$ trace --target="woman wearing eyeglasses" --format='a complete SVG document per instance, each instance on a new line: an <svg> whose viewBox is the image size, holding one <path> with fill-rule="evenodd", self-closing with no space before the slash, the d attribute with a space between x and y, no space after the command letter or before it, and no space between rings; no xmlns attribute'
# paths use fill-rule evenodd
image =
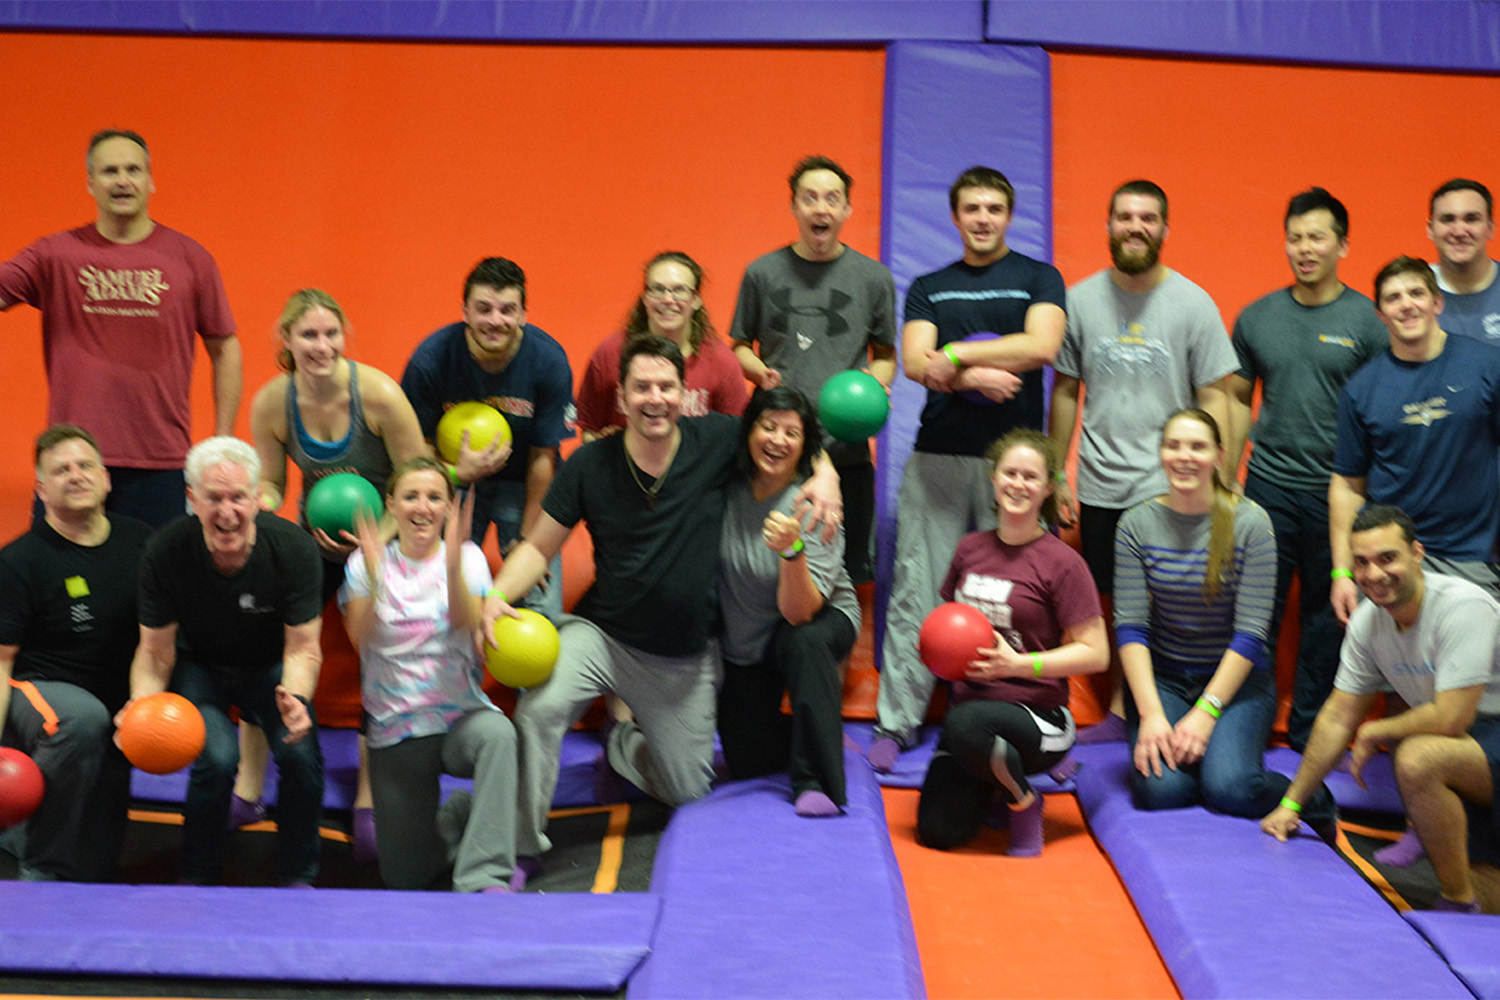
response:
<svg viewBox="0 0 1500 1000"><path fill-rule="evenodd" d="M681 416L692 417L715 411L739 417L747 402L747 389L738 361L725 343L717 337L699 294L703 270L688 254L668 250L653 257L646 266L643 292L631 311L624 331L607 338L596 348L582 378L577 396L578 427L585 441L608 434L625 425L618 394L620 352L627 339L653 332L676 342L684 355L686 369L681 407Z"/></svg>

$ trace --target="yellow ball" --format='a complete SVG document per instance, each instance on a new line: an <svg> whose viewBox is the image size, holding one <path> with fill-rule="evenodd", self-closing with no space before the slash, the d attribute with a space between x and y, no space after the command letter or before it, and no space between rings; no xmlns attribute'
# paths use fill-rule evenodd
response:
<svg viewBox="0 0 1500 1000"><path fill-rule="evenodd" d="M539 686L550 677L559 652L559 637L556 629L546 617L530 609L518 609L520 618L502 616L495 624L491 642L485 643L486 666L492 676L501 683L513 688L524 689Z"/></svg>
<svg viewBox="0 0 1500 1000"><path fill-rule="evenodd" d="M435 443L440 457L451 464L457 461L464 431L469 431L469 447L474 450L484 449L497 438L503 447L511 442L512 434L507 421L499 411L486 403L472 401L456 404L443 415L436 428Z"/></svg>

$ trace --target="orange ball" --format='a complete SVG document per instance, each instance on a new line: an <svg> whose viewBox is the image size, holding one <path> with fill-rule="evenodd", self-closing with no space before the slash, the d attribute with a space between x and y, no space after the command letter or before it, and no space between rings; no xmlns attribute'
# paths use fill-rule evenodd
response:
<svg viewBox="0 0 1500 1000"><path fill-rule="evenodd" d="M184 697L169 691L134 700L129 706L119 725L119 743L125 755L135 767L152 774L166 774L180 770L193 762L202 751L205 740L205 725L199 710Z"/></svg>
<svg viewBox="0 0 1500 1000"><path fill-rule="evenodd" d="M45 782L42 774L33 760L19 749L0 747L0 830L26 822L39 806L44 796Z"/></svg>

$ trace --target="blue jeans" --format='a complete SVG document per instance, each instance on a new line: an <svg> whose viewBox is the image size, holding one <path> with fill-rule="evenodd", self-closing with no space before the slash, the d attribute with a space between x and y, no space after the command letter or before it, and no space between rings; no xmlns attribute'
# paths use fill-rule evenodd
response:
<svg viewBox="0 0 1500 1000"><path fill-rule="evenodd" d="M495 525L498 547L503 551L508 544L519 537L525 509L525 486L524 482L488 481L481 485L473 517L471 539L477 544L482 545L491 524ZM539 612L555 623L559 622L562 612L562 563L560 552L548 565L548 576L520 598L512 602L515 607L525 607Z"/></svg>
<svg viewBox="0 0 1500 1000"><path fill-rule="evenodd" d="M1200 802L1210 809L1236 816L1262 818L1277 806L1290 782L1286 776L1263 769L1262 759L1275 713L1274 681L1269 669L1256 669L1251 672L1214 727L1202 760L1174 771L1164 767L1161 777L1145 776L1133 767L1130 772L1131 787L1137 807L1148 810L1183 808ZM1154 679L1167 719L1174 725L1191 709L1212 675L1181 672L1157 666ZM1127 725L1131 746L1136 742L1140 720L1132 697L1127 702Z"/></svg>
<svg viewBox="0 0 1500 1000"><path fill-rule="evenodd" d="M1287 741L1299 752L1304 749L1317 713L1331 693L1344 633L1330 605L1331 559L1326 491L1306 492L1286 490L1252 474L1246 479L1245 496L1265 508L1273 523L1278 555L1275 605L1268 635L1273 652L1284 616L1287 595L1294 572L1300 580L1300 636Z"/></svg>
<svg viewBox="0 0 1500 1000"><path fill-rule="evenodd" d="M230 800L239 760L238 733L227 712L232 705L239 708L242 718L263 728L278 772L278 848L277 879L280 884L314 881L319 867L319 828L324 790L324 766L315 718L312 731L300 741L288 745L283 739L287 732L275 703L274 690L281 680L282 664L259 670L218 669L196 663L180 655L172 676L172 689L196 705L204 718L206 734L204 749L192 767L185 806L181 878L192 883L209 884L221 881Z"/></svg>

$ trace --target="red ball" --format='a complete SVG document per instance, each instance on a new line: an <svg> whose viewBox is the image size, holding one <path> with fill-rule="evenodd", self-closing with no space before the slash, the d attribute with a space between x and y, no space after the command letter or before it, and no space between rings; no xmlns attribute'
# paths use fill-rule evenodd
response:
<svg viewBox="0 0 1500 1000"><path fill-rule="evenodd" d="M15 748L0 747L0 829L6 829L26 821L35 811L43 800L45 782L41 771L30 757Z"/></svg>
<svg viewBox="0 0 1500 1000"><path fill-rule="evenodd" d="M957 602L949 602L940 605L931 612L923 622L919 635L919 654L923 663L938 677L949 680L961 680L967 671L969 662L975 659L980 649L992 648L995 644L992 626L983 613L971 606Z"/></svg>
<svg viewBox="0 0 1500 1000"><path fill-rule="evenodd" d="M180 770L193 762L202 750L205 742L205 725L199 710L186 698L171 692L164 692L132 701L119 725L119 743L125 755L135 767L152 774L167 774Z"/></svg>

